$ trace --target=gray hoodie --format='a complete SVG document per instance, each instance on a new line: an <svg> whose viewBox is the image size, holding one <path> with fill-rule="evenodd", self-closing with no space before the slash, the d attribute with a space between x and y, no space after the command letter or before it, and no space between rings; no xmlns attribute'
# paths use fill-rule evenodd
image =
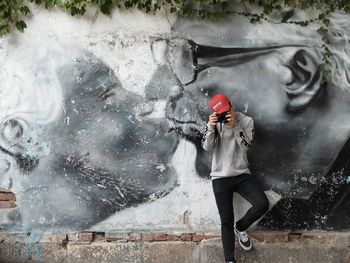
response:
<svg viewBox="0 0 350 263"><path fill-rule="evenodd" d="M227 125L223 123L217 123L215 128L208 123L202 141L202 146L204 150L213 152L213 156L211 170L211 178L214 179L225 177L235 176L246 173L250 174L249 165L247 157L247 151L250 147L254 136L254 123L253 119L240 112L236 112L237 123L235 127L231 128Z"/></svg>

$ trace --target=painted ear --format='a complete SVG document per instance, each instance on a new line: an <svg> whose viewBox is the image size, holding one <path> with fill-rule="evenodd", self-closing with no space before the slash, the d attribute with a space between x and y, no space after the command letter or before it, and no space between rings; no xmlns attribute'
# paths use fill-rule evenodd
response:
<svg viewBox="0 0 350 263"><path fill-rule="evenodd" d="M287 106L287 112L296 112L305 109L321 91L321 87L322 73L319 64L316 60L311 54L306 51L302 49L297 51L287 66L291 70L292 74L292 81L288 83L286 88L286 92L290 100Z"/></svg>

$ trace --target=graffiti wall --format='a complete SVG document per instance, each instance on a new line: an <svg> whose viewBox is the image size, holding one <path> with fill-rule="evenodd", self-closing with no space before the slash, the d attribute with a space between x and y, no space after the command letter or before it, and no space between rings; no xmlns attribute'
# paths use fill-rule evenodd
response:
<svg viewBox="0 0 350 263"><path fill-rule="evenodd" d="M25 33L13 33L0 40L0 77L1 103L0 186L16 194L16 208L1 211L1 225L6 228L55 230L70 229L89 229L101 231L120 229L188 229L197 230L218 229L220 224L209 177L212 156L201 148L201 139L210 113L209 100L215 93L224 93L230 97L236 109L255 119L255 136L253 146L249 151L250 168L263 185L270 202L270 210L259 223L260 227L268 229L350 229L350 89L349 18L339 14L333 17L331 27L331 42L327 47L335 53L330 75L324 75L320 68L322 57L322 41L317 32L317 25L305 28L296 25L276 23L272 21L254 25L244 16L233 14L222 21L205 21L178 17L162 12L156 15L148 15L135 11L123 12L117 11L109 18L92 9L84 18L74 18L58 10L47 11L33 6L35 16L29 22ZM235 195L235 212L238 219L249 207L249 202ZM307 13L296 13L296 19L308 17ZM250 11L255 9L241 6Z"/></svg>

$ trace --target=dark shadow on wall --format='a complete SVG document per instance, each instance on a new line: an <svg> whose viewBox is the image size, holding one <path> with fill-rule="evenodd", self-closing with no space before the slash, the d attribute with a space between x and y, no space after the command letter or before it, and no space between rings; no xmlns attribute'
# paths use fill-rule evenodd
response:
<svg viewBox="0 0 350 263"><path fill-rule="evenodd" d="M319 186L308 199L284 198L260 221L259 226L269 229L288 229L293 230L310 229L319 229L338 230L350 228L350 183L350 138L344 145L332 167L326 177L326 181Z"/></svg>

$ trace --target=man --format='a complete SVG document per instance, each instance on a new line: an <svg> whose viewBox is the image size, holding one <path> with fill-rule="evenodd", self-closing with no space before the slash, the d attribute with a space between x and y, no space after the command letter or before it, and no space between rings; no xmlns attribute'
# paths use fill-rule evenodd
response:
<svg viewBox="0 0 350 263"><path fill-rule="evenodd" d="M210 107L214 112L209 117L208 129L203 138L202 147L207 151L213 151L213 156L211 170L211 174L213 189L217 206L219 211L221 222L221 233L224 252L226 262L235 262L234 253L235 244L234 231L239 239L239 243L244 250L250 250L252 247L252 243L245 231L249 226L263 215L268 210L269 204L266 196L255 177L251 174L247 157L247 150L250 148L254 133L254 124L253 119L240 112L235 112L232 104L228 98L223 94L216 94L210 102ZM250 202L252 206L241 219L234 224L233 201L233 192L237 192ZM219 116L226 117L222 120Z"/></svg>

